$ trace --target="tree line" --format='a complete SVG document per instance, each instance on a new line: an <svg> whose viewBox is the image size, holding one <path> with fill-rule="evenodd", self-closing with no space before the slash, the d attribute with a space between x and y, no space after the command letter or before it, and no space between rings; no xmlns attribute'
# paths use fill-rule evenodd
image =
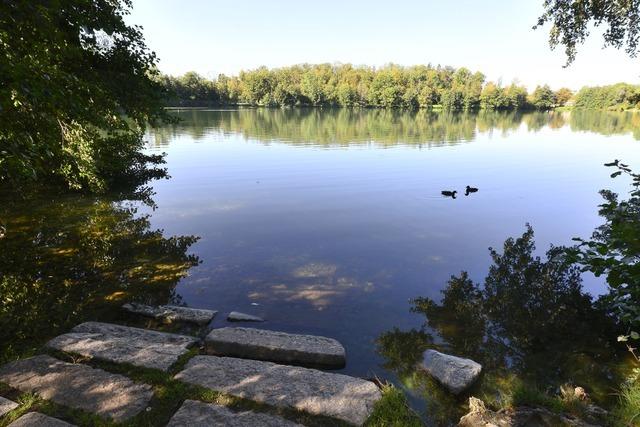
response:
<svg viewBox="0 0 640 427"><path fill-rule="evenodd" d="M440 107L447 110L462 110L485 109L496 110L537 109L544 110L565 105L574 94L566 87L554 92L548 85L539 86L530 94L526 88L516 82L506 85L496 82L487 81L485 75L480 72L473 72L466 68L420 65L406 67L392 64L379 68L346 64L304 64L272 69L262 67L247 71L242 71L236 76L219 75L217 79L208 79L194 72L189 72L181 76L159 75L157 79L164 89L166 105L178 106L227 105L242 104L273 107L304 106L403 108L411 109Z"/></svg>
<svg viewBox="0 0 640 427"><path fill-rule="evenodd" d="M583 87L575 96L574 104L575 108L594 109L621 110L636 109L640 108L640 85L633 85L625 83L617 83L619 84L593 87Z"/></svg>

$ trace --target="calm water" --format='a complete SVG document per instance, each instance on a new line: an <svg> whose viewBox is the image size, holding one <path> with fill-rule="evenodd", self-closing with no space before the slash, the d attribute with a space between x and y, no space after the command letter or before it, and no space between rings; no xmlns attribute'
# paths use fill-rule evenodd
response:
<svg viewBox="0 0 640 427"><path fill-rule="evenodd" d="M465 270L480 283L491 264L487 247L500 247L507 237L520 235L530 222L541 254L551 244L570 244L573 236L587 237L601 221L597 215L600 188L626 191L625 180L611 180L603 163L617 158L640 168L640 116L608 113L457 114L368 110L185 110L174 112L183 120L180 124L152 130L146 135L150 152L167 152L167 166L172 179L153 183L155 209L142 204L74 197L9 203L1 211L8 230L0 266L15 276L45 283L52 277L65 276L60 280L78 283L92 279L95 283L79 295L68 286L59 291L31 289L26 296L37 302L5 309L5 316L21 316L25 307L32 311L7 339L14 344L35 336L34 330L52 322L60 328L83 317L109 317L108 310L98 316L88 300L115 301L134 299L151 302L180 301L190 306L221 311L213 326L224 326L226 313L235 309L268 319L257 327L331 336L345 344L349 360L343 372L364 377L378 376L397 381L397 373L383 368L384 359L376 350L376 338L395 327L404 330L421 327L425 317L411 313L409 300L420 295L437 299L449 276ZM584 287L594 295L604 292L602 280L584 276ZM201 237L196 243L167 240L172 235ZM458 199L442 198L440 190L459 190ZM478 187L480 192L464 197L464 186ZM414 404L420 410L420 392L414 392Z"/></svg>

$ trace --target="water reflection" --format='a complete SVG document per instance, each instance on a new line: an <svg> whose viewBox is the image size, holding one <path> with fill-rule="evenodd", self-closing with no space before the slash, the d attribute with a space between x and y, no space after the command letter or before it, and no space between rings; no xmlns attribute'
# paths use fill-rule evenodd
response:
<svg viewBox="0 0 640 427"><path fill-rule="evenodd" d="M445 424L461 414L460 403L423 374L417 373L416 366L426 348L436 348L444 352L471 358L483 364L484 374L480 382L470 393L498 405L504 404L518 387L554 392L564 383L578 384L587 388L594 399L602 401L608 399L615 384L612 361L619 357L612 340L616 335L616 330L604 312L594 305L591 296L582 292L579 269L565 262L563 248L551 248L546 255L546 261L534 256L533 230L529 228L520 238L506 240L502 253L491 250L493 263L482 287L474 283L465 272L451 278L442 293L442 300L437 302L429 298L415 298L412 310L427 317L422 328L405 331L394 329L381 335L378 340L378 350L385 358L385 367L395 372L422 395L430 405L429 412L437 423Z"/></svg>
<svg viewBox="0 0 640 427"><path fill-rule="evenodd" d="M199 259L186 251L196 241L195 237L164 237L162 230L151 229L148 217L137 215L135 205L112 200L77 196L50 198L40 196L18 201L15 197L5 197L0 208L0 222L6 231L0 242L0 338L1 346L0 361L15 358L40 346L47 339L66 330L85 319L104 320L112 319L120 313L119 307L123 302L132 300L150 303L178 302L173 290L176 284Z"/></svg>
<svg viewBox="0 0 640 427"><path fill-rule="evenodd" d="M555 112L518 112L482 111L478 113L435 112L426 110L409 111L374 109L353 110L349 109L261 109L217 110L176 110L172 113L181 118L180 123L152 130L154 144L165 147L171 139L180 136L188 136L198 141L212 131L218 131L243 135L247 139L258 139L263 143L282 142L293 145L310 145L343 146L369 144L384 146L403 144L414 144L420 146L448 144L473 140L477 133L499 132L503 134L517 130L523 125L530 131L537 131L547 126L556 130L570 124L573 131L589 131L607 135L632 133L635 139L640 139L640 115L631 113L591 111Z"/></svg>

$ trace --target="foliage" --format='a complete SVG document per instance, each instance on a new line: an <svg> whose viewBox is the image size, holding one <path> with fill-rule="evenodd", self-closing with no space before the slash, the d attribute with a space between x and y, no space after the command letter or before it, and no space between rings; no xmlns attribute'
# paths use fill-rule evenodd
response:
<svg viewBox="0 0 640 427"><path fill-rule="evenodd" d="M578 247L571 253L575 260L587 270L598 276L605 274L610 291L604 298L605 303L619 319L630 328L636 331L640 330L640 192L640 174L634 173L626 166L617 160L607 165L619 169L610 176L614 178L624 174L630 178L632 189L627 200L620 200L617 194L608 190L600 191L605 203L600 205L599 214L606 222L595 230L590 240L575 238L579 243Z"/></svg>
<svg viewBox="0 0 640 427"><path fill-rule="evenodd" d="M612 0L608 1L596 0L569 1L564 0L543 0L544 13L539 17L537 24L534 28L540 27L547 23L551 23L549 42L553 49L559 45L564 46L568 65L575 60L578 45L582 44L588 36L592 25L599 26L604 25L606 28L603 35L605 46L612 46L619 49L624 47L628 55L635 57L638 51L638 43L640 36L640 2L636 0Z"/></svg>
<svg viewBox="0 0 640 427"><path fill-rule="evenodd" d="M482 100L482 94L487 85L496 85L492 83L485 84L485 76L479 72L473 72L463 67L458 69L431 65L406 67L390 64L380 68L366 67L356 67L349 64L304 64L281 68L269 69L263 67L247 71L241 71L238 76L230 77L222 74L214 81L207 80L192 72L180 77L162 76L157 79L166 90L165 104L175 106L213 104L246 104L260 106L336 106L345 107L416 108L430 108L439 105L448 110L470 110L482 107L492 109L511 109L528 108L526 88L515 83L502 90L504 99L497 108ZM187 80L198 83L194 85L186 84Z"/></svg>
<svg viewBox="0 0 640 427"><path fill-rule="evenodd" d="M576 108L591 109L599 109L622 110L640 107L640 85L632 85L624 83L597 87L583 87L575 96L575 101L574 105Z"/></svg>
<svg viewBox="0 0 640 427"><path fill-rule="evenodd" d="M574 92L567 88L562 88L558 90L555 93L556 102L558 106L564 106L573 98Z"/></svg>
<svg viewBox="0 0 640 427"><path fill-rule="evenodd" d="M0 68L3 74L0 95L0 184L12 187L35 181L61 183L73 189L84 189L101 192L122 182L132 183L164 175L164 170L149 166L162 163L161 157L141 154L142 134L146 122L166 118L161 107L161 86L149 77L155 74L156 56L145 45L140 27L127 26L124 19L131 6L131 0L48 0L0 2Z"/></svg>
<svg viewBox="0 0 640 427"><path fill-rule="evenodd" d="M537 86L533 93L531 94L530 99L530 103L536 108L542 110L546 110L551 109L556 106L556 95L547 84L542 86Z"/></svg>

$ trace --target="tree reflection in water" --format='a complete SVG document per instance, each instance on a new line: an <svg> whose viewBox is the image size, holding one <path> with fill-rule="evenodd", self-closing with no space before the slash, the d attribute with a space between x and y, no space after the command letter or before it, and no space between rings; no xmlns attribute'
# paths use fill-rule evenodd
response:
<svg viewBox="0 0 640 427"><path fill-rule="evenodd" d="M490 248L493 263L482 287L472 281L465 272L450 278L440 304L428 298L416 298L412 310L427 317L422 329L406 331L395 329L381 335L378 340L378 349L386 361L385 367L398 374L405 384L425 397L434 422L445 424L461 414L464 397L457 401L415 368L426 348L436 348L444 352L471 358L483 364L484 375L470 393L498 406L508 405L517 389L528 388L555 394L560 385L567 383L584 386L598 403L610 397L614 386L616 349L611 339L616 337L615 326L588 294L583 293L579 269L566 261L563 248L553 247L546 252L546 261L534 255L533 230L528 226L522 237L506 240L502 254Z"/></svg>
<svg viewBox="0 0 640 427"><path fill-rule="evenodd" d="M180 118L180 122L150 129L149 134L155 146L164 146L178 136L187 135L197 141L203 139L212 131L238 135L267 144L282 143L290 145L353 146L373 144L379 146L410 145L430 147L472 141L478 133L499 132L504 134L518 129L524 125L531 133L545 128L557 129L569 125L573 131L588 131L605 135L632 134L635 139L640 139L640 114L628 112L610 112L586 110L577 110L570 112L522 112L516 111L436 112L429 110L337 109L298 108L294 109L242 108L234 110L173 110L172 114Z"/></svg>
<svg viewBox="0 0 640 427"><path fill-rule="evenodd" d="M161 230L151 230L148 217L137 215L134 203L102 198L74 195L63 197L34 197L28 200L5 196L0 211L0 221L6 230L0 244L0 362L27 354L42 345L45 340L68 329L83 320L107 320L120 315L119 306L125 301L133 300L154 303L166 303L174 297L173 288L190 267L199 263L198 258L187 253L188 248L198 239L194 236L165 238Z"/></svg>

